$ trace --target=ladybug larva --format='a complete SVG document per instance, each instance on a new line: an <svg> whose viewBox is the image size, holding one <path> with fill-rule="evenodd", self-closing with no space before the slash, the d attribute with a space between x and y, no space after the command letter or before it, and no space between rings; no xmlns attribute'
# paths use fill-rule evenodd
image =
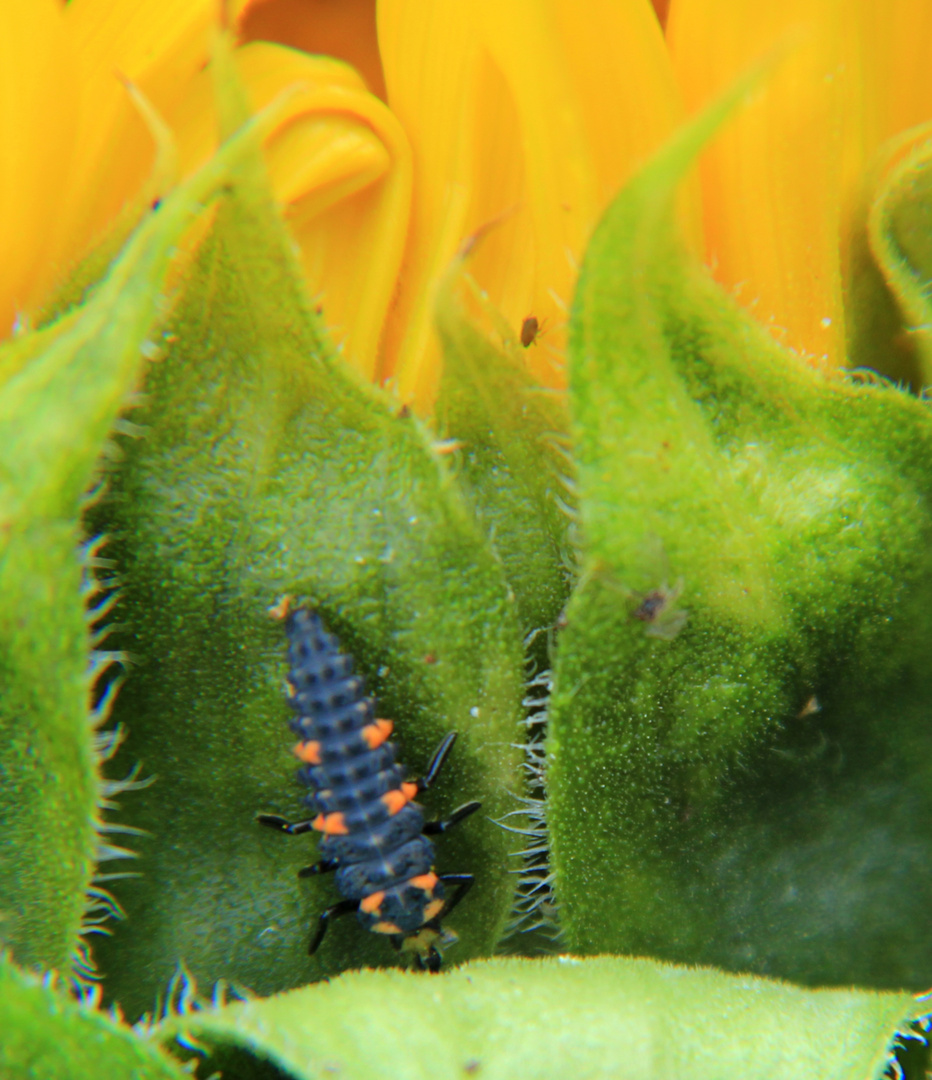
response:
<svg viewBox="0 0 932 1080"><path fill-rule="evenodd" d="M318 862L298 872L301 877L335 871L335 884L343 899L322 912L308 950L315 954L332 919L354 912L365 929L388 937L397 950L411 953L418 968L436 973L442 964L437 945L446 935L440 923L461 901L475 881L471 874L436 874L431 836L445 832L480 808L480 802L467 802L445 819L425 822L423 810L413 799L434 783L455 742L456 732L449 733L438 746L423 777L409 780L404 766L395 762L395 746L390 740L393 721L376 717L374 698L365 695L364 679L354 671L354 662L324 626L317 613L286 598L270 612L284 622L289 642L288 700L295 714L290 726L299 739L293 751L304 764L297 775L311 788L305 800L316 816L293 824L278 815L259 814L259 823L292 835L315 831L321 834Z"/></svg>

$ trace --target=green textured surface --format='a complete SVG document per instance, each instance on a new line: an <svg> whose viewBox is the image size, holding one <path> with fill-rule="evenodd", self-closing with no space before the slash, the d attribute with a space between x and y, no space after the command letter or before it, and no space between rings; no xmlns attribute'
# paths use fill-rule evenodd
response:
<svg viewBox="0 0 932 1080"><path fill-rule="evenodd" d="M110 991L131 1015L149 1008L181 960L204 986L222 977L263 993L293 986L358 963L396 964L390 944L345 920L334 927L317 956L306 957L311 924L337 896L330 878L297 881L296 870L315 859L312 837L290 838L257 826L257 812L305 817L283 690L286 638L266 612L284 593L312 601L357 660L384 716L393 717L405 764L420 772L443 734L456 729L460 736L442 779L423 801L437 814L477 797L484 809L437 844L440 872L474 872L476 888L449 921L460 936L451 959L490 953L511 905L507 836L488 820L515 807L509 792L520 784L515 740L522 687L521 634L505 579L418 421L391 412L385 399L350 376L308 308L290 244L257 171L237 176L236 196L198 258L169 331L173 343L147 382L148 405L137 417L148 429L111 478L111 496L101 505L100 525L111 533L125 586L116 618L128 629L117 641L136 661L115 713L130 729L124 753L158 777L149 789L124 798L124 819L150 833L136 843L142 877L114 888L129 917L98 950Z"/></svg>
<svg viewBox="0 0 932 1080"><path fill-rule="evenodd" d="M219 1049L240 1079L261 1075L259 1062L271 1062L297 1080L336 1075L349 1080L456 1080L473 1075L489 1080L563 1080L567 1078L719 1080L730 1075L765 1080L863 1080L881 1075L893 1034L916 1007L909 995L849 990L805 991L787 984L727 976L712 970L677 968L648 961L605 957L583 961L565 957L542 960L497 960L471 963L444 975L427 978L396 972L353 972L321 985L166 1021L155 1034L168 1042L179 1031L193 1036L202 1047ZM254 1065L246 1056L230 1059L233 1046L248 1050ZM210 1057L201 1067L205 1076L212 1066Z"/></svg>
<svg viewBox="0 0 932 1080"><path fill-rule="evenodd" d="M435 420L443 436L460 444L451 457L458 481L468 496L478 520L500 560L515 595L524 633L552 626L567 600L572 563L569 513L573 512L573 468L568 453L569 419L564 395L545 391L534 385L526 369L521 348L510 334L499 343L470 320L454 288L456 266L441 289L438 304L438 327L444 349L444 363Z"/></svg>
<svg viewBox="0 0 932 1080"><path fill-rule="evenodd" d="M885 162L881 161L863 177L853 200L846 224L847 235L842 268L845 302L846 360L850 368L869 368L917 392L921 390L924 380L916 333L905 329L903 314L883 270L872 247L871 218L876 215L877 195L883 183L881 175Z"/></svg>
<svg viewBox="0 0 932 1080"><path fill-rule="evenodd" d="M906 365L916 389L932 385L932 308L929 291L932 274L932 139L917 143L880 181L866 220L866 236L875 267L873 276L868 268L861 276L868 286L858 291L856 278L853 298L859 305L858 318L863 322L866 314L872 314L892 338L891 354ZM860 361L876 366L868 350L878 339L873 326L868 326L862 336L864 344ZM879 289L876 279L878 272L883 277L885 288ZM898 323L892 335L890 328L896 318Z"/></svg>
<svg viewBox="0 0 932 1080"><path fill-rule="evenodd" d="M0 957L0 1075L6 1080L180 1080L188 1074L156 1045L145 1043L111 1017L77 1003L59 990L46 985L36 977L18 970L7 958Z"/></svg>
<svg viewBox="0 0 932 1080"><path fill-rule="evenodd" d="M89 637L81 585L81 503L95 476L98 458L127 395L135 388L142 362L142 351L162 311L162 284L174 249L195 214L222 183L232 148L171 195L134 235L90 301L55 324L0 347L0 714L0 814L4 840L0 853L0 940L22 962L65 968L75 948L96 846L94 823L98 793L89 707Z"/></svg>
<svg viewBox="0 0 932 1080"><path fill-rule="evenodd" d="M548 809L557 896L569 946L581 952L642 953L819 983L924 987L932 971L932 730L930 726L932 625L932 418L927 404L888 387L821 375L778 347L689 261L671 233L676 182L722 115L720 109L687 128L618 198L593 237L581 276L571 325L570 384L579 480L583 570L559 644L548 743ZM646 595L677 593L654 624L636 617Z"/></svg>

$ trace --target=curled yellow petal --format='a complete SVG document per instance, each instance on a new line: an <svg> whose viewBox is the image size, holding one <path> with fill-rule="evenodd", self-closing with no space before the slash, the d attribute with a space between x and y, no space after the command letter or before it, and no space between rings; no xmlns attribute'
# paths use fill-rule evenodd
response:
<svg viewBox="0 0 932 1080"><path fill-rule="evenodd" d="M842 265L849 297L854 300L858 284L851 279L859 270L851 264L852 232L863 222L866 210L863 203L879 175L891 164L889 158L901 155L909 142L902 143L903 133L932 120L932 79L929 65L932 36L932 7L923 0L890 0L881 6L865 1L850 4L845 22L844 69L848 76L842 120L844 133L841 245ZM857 311L848 330L856 333Z"/></svg>
<svg viewBox="0 0 932 1080"><path fill-rule="evenodd" d="M835 0L783 0L778 4L738 0L674 0L667 29L674 63L688 106L697 109L775 45L786 45L788 56L741 114L732 119L703 157L702 170L706 258L715 275L779 339L818 366L831 367L844 363L844 330L839 245L844 173L842 117L849 78L844 69L846 21L856 4Z"/></svg>
<svg viewBox="0 0 932 1080"><path fill-rule="evenodd" d="M565 326L578 264L598 215L629 174L673 128L681 114L657 19L647 0L596 0L583 6L564 0L515 0L505 5L487 0L438 0L427 6L415 0L387 0L379 5L379 36L389 102L411 139L415 164L414 210L402 278L383 344L383 375L393 375L401 398L427 412L439 380L439 347L432 329L436 284L465 237L497 219L469 267L517 335L525 317L534 316L548 328L528 354L528 365L543 384L561 387Z"/></svg>
<svg viewBox="0 0 932 1080"><path fill-rule="evenodd" d="M60 5L56 0L10 0L4 7L2 32L0 36L0 101L5 103L0 115L0 220L3 224L2 257L0 261L0 339L7 336L21 315L29 310L53 280L58 257L58 219L73 160L76 108L73 92L74 75Z"/></svg>
<svg viewBox="0 0 932 1080"><path fill-rule="evenodd" d="M375 0L293 0L260 0L248 5L241 0L240 5L248 7L240 22L241 39L245 42L263 40L287 45L310 54L324 54L347 62L362 75L369 90L384 100L385 89L376 33Z"/></svg>
<svg viewBox="0 0 932 1080"><path fill-rule="evenodd" d="M154 147L150 133L127 95L121 76L134 81L157 110L165 115L177 106L193 74L206 63L209 31L216 14L216 0L71 0L64 9L65 24L76 57L79 119L76 137L80 152L66 198L61 224L73 259L103 233L129 199L138 191L152 166Z"/></svg>
<svg viewBox="0 0 932 1080"><path fill-rule="evenodd" d="M932 119L932 77L929 64L932 38L932 7L924 0L889 0L881 5L864 0L858 0L846 6L844 46L846 67L852 74L844 118L846 139L856 156L849 156L850 173L857 177L866 166L878 146L900 132Z"/></svg>
<svg viewBox="0 0 932 1080"><path fill-rule="evenodd" d="M307 283L336 339L343 345L348 361L369 379L376 375L379 341L400 266L408 220L411 190L410 152L403 131L388 109L366 89L363 81L349 66L327 57L312 57L279 45L257 42L239 48L236 60L254 109L260 110L288 87L295 87L284 116L266 138L265 149L273 191L282 203L299 245ZM183 170L187 172L208 158L216 144L216 126L211 81L205 72L190 83L179 108L168 116L178 139Z"/></svg>

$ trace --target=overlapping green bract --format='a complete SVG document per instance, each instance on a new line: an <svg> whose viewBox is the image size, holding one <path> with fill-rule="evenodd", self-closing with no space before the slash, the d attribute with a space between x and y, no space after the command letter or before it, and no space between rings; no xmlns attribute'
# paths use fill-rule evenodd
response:
<svg viewBox="0 0 932 1080"><path fill-rule="evenodd" d="M932 419L927 404L887 386L822 375L776 345L696 268L677 245L671 226L674 186L717 119L710 113L684 133L620 195L593 238L580 279L571 329L571 394L579 476L583 571L560 641L548 745L548 813L557 890L569 945L576 950L644 953L821 983L924 986L932 966L927 914L932 900L932 668L927 661L932 643Z"/></svg>
<svg viewBox="0 0 932 1080"><path fill-rule="evenodd" d="M167 256L185 220L221 182L233 194L186 279L146 389L145 428L114 467L92 526L109 532L125 594L112 646L128 650L131 667L120 713L130 731L125 767L140 759L154 783L125 799L124 820L143 827L139 879L115 886L131 917L101 954L109 994L134 1015L149 1007L183 962L206 987L221 979L271 993L360 963L393 964L386 942L339 923L313 962L304 953L311 922L337 896L326 881L297 882L294 871L314 858L313 845L257 828L256 812L302 816L282 692L285 640L266 610L286 592L316 605L357 659L415 770L449 729L461 737L429 804L438 814L479 796L485 809L438 845L441 871L473 871L478 885L450 921L461 936L447 964L491 952L510 909L508 838L488 820L514 808L523 633L553 624L558 647L546 775L555 890L570 950L634 951L822 982L924 987L932 962L927 915L932 892L930 700L932 431L926 404L883 386L820 376L775 346L682 256L668 224L674 184L717 118L713 113L688 130L623 193L595 238L583 273L572 331L573 461L559 402L535 395L506 343L501 351L445 296L439 321L449 360L435 433L349 374L305 300L288 242L254 160L231 173L232 148L150 217L89 303L0 355L3 691L5 725L0 933L22 961L62 967L74 948L92 862L98 789L88 717L87 639L78 549L80 501L160 313ZM351 1075L617 1075L880 1076L894 1031L912 1013L907 995L801 989L629 959L547 960L485 962L433 979L400 972L364 972L279 997L169 1018L149 1032L184 1056L192 1034L249 1075L270 1059L298 1078L337 1068ZM96 1069L116 1076L126 1062L169 1076L174 1068L114 1025L5 968L0 974L0 1018L30 1039L8 1040L10 1069L29 1067L31 1047L76 1064L94 1039ZM910 175L887 199L890 246L925 295L924 255L904 224L923 214L924 177ZM558 500L578 472L582 532L573 536ZM562 605L580 540L581 575L568 609Z"/></svg>
<svg viewBox="0 0 932 1080"><path fill-rule="evenodd" d="M928 291L932 275L932 248L930 242L932 219L932 128L927 124L901 136L883 150L876 169L865 184L864 205L858 215L858 228L852 244L851 291L854 302L850 338L854 360L913 383L915 391L932 384L932 307Z"/></svg>
<svg viewBox="0 0 932 1080"><path fill-rule="evenodd" d="M570 534L574 493L573 465L569 450L568 417L564 395L548 392L531 381L516 341L509 333L498 346L471 321L453 288L458 259L438 299L438 327L444 347L444 366L434 425L451 443L456 478L469 497L475 515L502 563L515 597L525 634L553 626L568 597L574 555Z"/></svg>
<svg viewBox="0 0 932 1080"><path fill-rule="evenodd" d="M89 1006L80 1004L50 982L16 968L6 956L0 956L0 1074L7 1080L39 1078L43 1080L155 1080L182 1080L188 1073L157 1045L147 1043L115 1019Z"/></svg>
<svg viewBox="0 0 932 1080"><path fill-rule="evenodd" d="M206 1004L183 976L177 980L164 1018L152 1026L131 1030L115 1018L69 998L56 986L25 973L0 956L0 1072L6 1078L167 1080L187 1075L196 1061L198 1074L255 1078L282 1075L301 1080L335 1073L349 1080L480 1076L550 1080L583 1074L596 1080L688 1078L702 1080L737 1074L756 1080L817 1076L825 1080L879 1080L913 1018L925 1008L906 994L834 989L807 991L781 983L631 959L615 958L478 961L432 979L390 970L354 972L317 985L266 998ZM909 1078L921 1076L922 1054L913 1057Z"/></svg>
<svg viewBox="0 0 932 1080"><path fill-rule="evenodd" d="M296 1080L333 1073L349 1080L386 1080L401 1076L415 1080L476 1075L501 1080L517 1077L539 1080L584 1076L597 1080L665 1080L672 1076L692 1080L713 1080L732 1075L770 1080L879 1078L888 1059L892 1032L918 1010L907 994L882 994L853 990L806 991L778 982L728 976L712 970L678 968L640 959L604 957L582 961L566 957L541 960L513 959L475 962L433 980L410 978L398 972L358 972L303 990L167 1020L154 1034L163 1040L192 1036L209 1055L208 1065L236 1064L235 1075L248 1074L250 1059L269 1060Z"/></svg>
<svg viewBox="0 0 932 1080"><path fill-rule="evenodd" d="M307 942L319 912L339 898L329 877L299 882L295 872L315 858L315 844L258 828L260 811L306 818L283 693L286 640L267 612L285 593L315 605L357 662L404 746L400 758L416 775L447 731L460 735L442 779L426 801L436 814L478 797L484 812L438 843L440 871L475 873L479 884L450 921L460 936L450 960L490 953L509 914L513 885L508 873L509 840L490 820L515 807L509 791L519 785L515 740L522 687L521 635L504 578L419 422L352 378L310 311L284 230L258 171L243 171L188 277L168 334L173 343L147 382L148 405L136 416L148 429L113 475L97 523L110 534L125 583L117 618L128 630L116 640L134 656L134 669L115 711L129 729L125 753L158 777L149 789L125 800L125 819L149 834L138 841L142 877L115 890L129 917L99 952L113 995L133 1014L150 1007L181 960L203 985L224 977L266 994L358 964L397 964L388 942L346 921L334 927L314 960L307 957Z"/></svg>
<svg viewBox="0 0 932 1080"><path fill-rule="evenodd" d="M162 208L139 229L88 302L45 329L8 342L0 352L0 772L0 816L4 841L0 854L0 939L20 961L64 969L75 951L95 856L98 791L90 700L93 669L86 600L88 567L82 565L81 504L96 475L99 457L128 393L136 387L146 345L162 312L164 280L173 251L188 224L222 182L236 143L168 198Z"/></svg>

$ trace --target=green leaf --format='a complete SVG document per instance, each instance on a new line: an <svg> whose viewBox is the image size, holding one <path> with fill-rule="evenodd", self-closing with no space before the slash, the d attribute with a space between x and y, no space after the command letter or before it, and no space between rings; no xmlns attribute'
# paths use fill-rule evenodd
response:
<svg viewBox="0 0 932 1080"><path fill-rule="evenodd" d="M113 1080L179 1080L189 1075L155 1045L144 1041L114 1019L71 999L44 980L17 969L7 958L0 956L0 1072L6 1080L97 1080L101 1077Z"/></svg>
<svg viewBox="0 0 932 1080"><path fill-rule="evenodd" d="M518 1077L541 1080L575 1077L647 1080L674 1077L709 1080L730 1076L776 1080L818 1076L819 1080L856 1080L881 1077L896 1030L918 1010L909 995L850 990L807 991L786 984L704 970L678 968L640 959L559 957L542 960L502 959L469 964L431 979L398 972L355 972L319 985L264 1000L251 1000L168 1019L153 1034L167 1043L179 1035L208 1047L208 1066L236 1063L235 1075L252 1076L244 1050L258 1062L270 1061L297 1080L334 1074L348 1080L404 1077L409 1080L476 1075L489 1079Z"/></svg>
<svg viewBox="0 0 932 1080"><path fill-rule="evenodd" d="M438 328L444 348L444 364L435 418L442 435L452 443L457 480L465 490L514 591L525 634L554 624L568 597L571 557L569 532L574 494L572 461L568 453L568 416L564 397L533 384L521 355L520 347L507 327L497 327L503 340L500 347L469 318L453 287L462 261L458 258L439 293Z"/></svg>
<svg viewBox="0 0 932 1080"><path fill-rule="evenodd" d="M845 296L845 326L848 365L853 368L866 367L906 386L916 392L921 391L923 380L914 333L904 333L903 315L873 249L870 222L877 205L877 194L883 183L883 174L890 168L889 153L882 150L879 161L866 171L855 192L846 225L847 249L843 265Z"/></svg>
<svg viewBox="0 0 932 1080"><path fill-rule="evenodd" d="M230 158L240 152L236 143L178 189L139 228L89 301L46 328L0 347L0 706L0 816L5 828L0 864L0 939L22 963L64 968L76 946L97 844L96 827L99 793L92 728L102 718L89 708L93 679L106 654L92 653L85 602L94 590L82 576L93 572L82 566L80 517L84 496L96 477L98 459L124 401L137 382L144 354L155 351L151 338L164 306L162 290L171 257L188 224L224 181Z"/></svg>
<svg viewBox="0 0 932 1080"><path fill-rule="evenodd" d="M854 268L862 272L852 281L856 291L853 297L875 321L866 325L855 324L854 341L862 343L865 360L876 366L866 349L883 341L881 330L894 339L888 349L903 368L908 363L914 381L920 388L932 384L932 307L929 296L929 285L932 280L932 245L929 240L932 221L932 140L928 139L929 125L924 125L898 140L888 149L885 174L876 181L878 189L867 212L865 235L877 269L862 262ZM882 272L886 288L882 289L874 276ZM856 318L864 322L866 316L856 309ZM898 154L902 159L893 164Z"/></svg>
<svg viewBox="0 0 932 1080"><path fill-rule="evenodd" d="M115 998L133 1015L151 1006L181 960L202 985L224 977L263 993L293 986L352 965L398 963L389 943L346 920L335 925L315 958L306 956L312 923L338 897L328 878L297 881L296 870L315 859L315 844L258 827L259 811L306 818L287 726L284 633L267 611L284 593L313 603L356 660L403 744L402 760L417 772L448 730L460 732L450 763L426 802L438 815L471 798L483 799L483 811L437 843L440 872L474 872L478 883L450 922L461 938L450 957L487 955L500 935L511 905L507 835L489 820L515 807L508 790L519 785L516 737L522 682L521 634L502 573L419 422L391 410L383 396L351 377L308 306L292 246L257 167L236 175L235 192L188 277L170 333L173 344L147 381L146 435L128 448L99 521L111 533L125 584L118 618L128 630L119 640L136 661L115 713L129 729L125 753L158 777L150 788L124 800L125 819L150 833L139 841L141 879L114 889L129 916L98 954Z"/></svg>
<svg viewBox="0 0 932 1080"><path fill-rule="evenodd" d="M932 735L929 724L932 636L932 418L927 404L891 388L814 371L776 344L684 255L671 226L675 185L722 115L721 108L687 127L617 199L594 235L582 272L571 327L571 397L577 453L584 566L559 645L548 740L547 811L557 898L569 945L580 952L630 952L824 983L924 986L932 965L927 913L932 902Z"/></svg>

